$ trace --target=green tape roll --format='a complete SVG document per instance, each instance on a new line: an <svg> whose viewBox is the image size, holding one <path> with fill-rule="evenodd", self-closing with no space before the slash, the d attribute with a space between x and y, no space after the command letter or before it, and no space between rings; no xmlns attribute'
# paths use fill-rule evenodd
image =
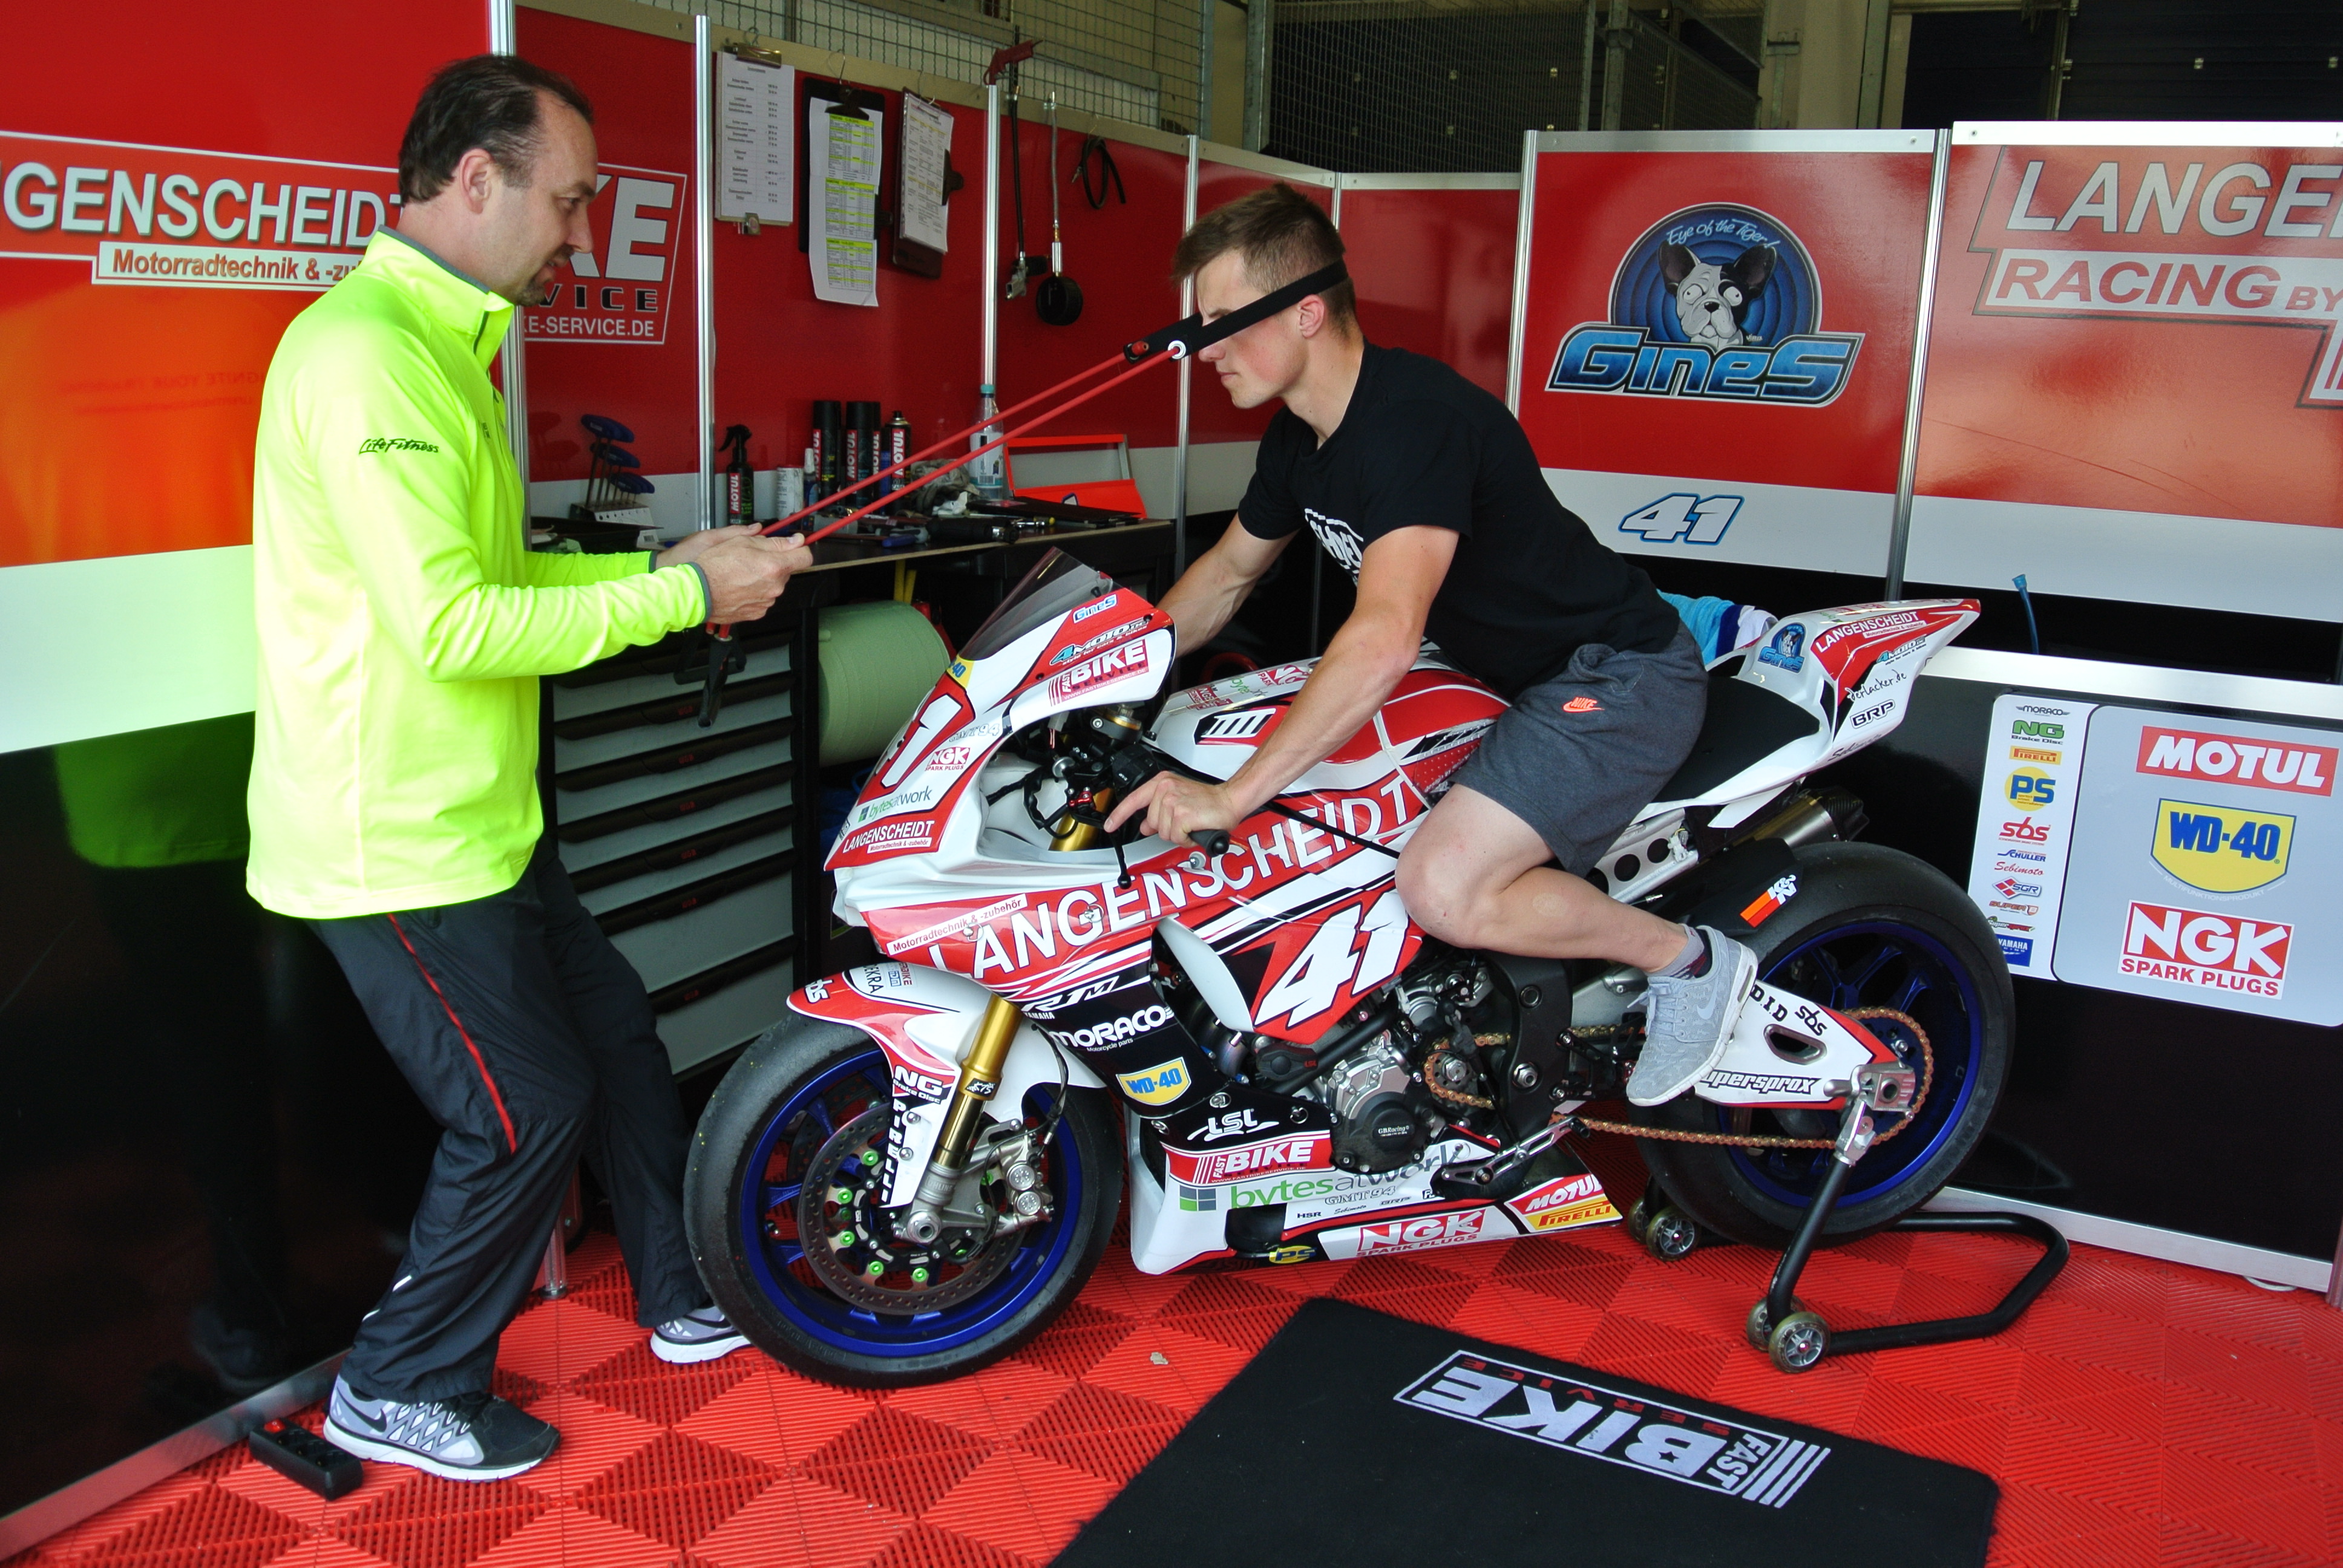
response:
<svg viewBox="0 0 2343 1568"><path fill-rule="evenodd" d="M825 766L875 758L904 726L950 662L943 639L927 618L910 604L883 601L831 606L820 613L820 762Z"/></svg>

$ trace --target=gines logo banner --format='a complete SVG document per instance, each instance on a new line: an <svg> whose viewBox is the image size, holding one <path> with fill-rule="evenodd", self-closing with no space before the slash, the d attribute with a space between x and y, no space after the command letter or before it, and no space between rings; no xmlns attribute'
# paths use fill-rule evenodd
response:
<svg viewBox="0 0 2343 1568"><path fill-rule="evenodd" d="M1812 407L1831 403L1846 387L1864 335L1822 331L1822 282L1810 254L1786 224L1752 206L1711 203L1670 213L1642 236L1622 258L1610 295L1610 320L1577 325L1560 341L1546 389L1675 397L1712 397Z"/></svg>

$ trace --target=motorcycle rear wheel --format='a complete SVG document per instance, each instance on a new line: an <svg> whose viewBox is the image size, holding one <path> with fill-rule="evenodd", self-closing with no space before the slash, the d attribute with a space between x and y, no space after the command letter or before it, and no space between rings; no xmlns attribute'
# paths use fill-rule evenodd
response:
<svg viewBox="0 0 2343 1568"><path fill-rule="evenodd" d="M724 1078L699 1120L684 1187L685 1220L695 1261L716 1302L755 1346L804 1375L849 1387L900 1387L958 1377L1005 1356L1037 1335L1071 1302L1103 1253L1121 1200L1121 1161L1115 1111L1100 1091L1073 1088L1046 1157L1045 1181L1055 1211L1053 1219L991 1244L1015 1243L1013 1258L970 1298L936 1312L894 1314L848 1302L826 1287L804 1258L806 1241L796 1223L799 1189L813 1177L812 1157L837 1130L890 1099L889 1062L878 1046L858 1029L793 1015L749 1046ZM1052 1084L1027 1095L1026 1116L1046 1115L1056 1087Z"/></svg>
<svg viewBox="0 0 2343 1568"><path fill-rule="evenodd" d="M1914 1124L1865 1155L1824 1230L1825 1244L1842 1244L1875 1232L1926 1201L1946 1185L1982 1137L2006 1075L2014 1030L2014 990L1996 940L1973 901L1941 872L1900 851L1863 843L1825 843L1798 850L1798 895L1751 939L1762 982L1840 1010L1882 1006L1912 1015L1927 1032L1935 1065L1926 1098ZM1775 1249L1785 1246L1818 1189L1832 1156L1828 1150L1757 1150L1644 1138L1637 1140L1646 1167L1674 1204L1709 1229L1737 1241ZM1639 1125L1685 1131L1832 1138L1839 1126L1839 1111L1736 1112L1685 1094L1664 1105L1632 1111ZM1878 1026L1884 1041L1919 1067L1916 1044L1891 1025Z"/></svg>

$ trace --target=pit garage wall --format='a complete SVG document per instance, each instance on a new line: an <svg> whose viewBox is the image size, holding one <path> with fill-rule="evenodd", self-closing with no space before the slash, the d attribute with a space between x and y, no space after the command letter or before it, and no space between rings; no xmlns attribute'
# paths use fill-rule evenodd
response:
<svg viewBox="0 0 2343 1568"><path fill-rule="evenodd" d="M1701 560L1835 574L1850 598L1908 577L1912 595L2001 588L2024 572L2038 592L2244 614L2342 621L2334 497L2343 482L2343 376L2319 282L2342 263L2333 126L1958 126L1950 139L1934 287L1916 309L1930 232L1926 156L1867 133L1531 136L1515 305L1514 397L1557 493L1615 548L1642 558L1662 587ZM2343 931L2343 894L2318 869L2338 850L2321 800L2292 809L2238 779L2140 780L2150 763L2013 736L1997 700L2097 708L2097 722L2332 744L2343 710L2332 686L1954 648L1932 664L1901 730L1825 776L1866 799L1874 839L1912 851L1970 890L2012 950L2019 1002L2016 1066L1986 1143L1945 1205L2036 1208L2077 1238L2314 1288L2329 1288L2343 1206L2343 1150L2330 1134L2343 1084L2337 1030L2296 995ZM1813 318L1745 323L1773 371L1788 334L1859 338L1845 384L1825 400L1651 377L1604 377L1602 357L1567 352L1582 332L1685 341L1642 247L1658 230L1696 246L1714 235L1799 256L1755 295L1810 276ZM2291 927L2285 1003L2113 959L2116 889L2134 901ZM2206 812L2284 814L2295 823L2276 879L2221 877L2157 853L2162 793ZM2172 647L2168 664L2253 665L2248 648ZM2006 837L2042 859L2039 879L1991 852ZM2193 264L2197 287L2174 305L2178 269Z"/></svg>

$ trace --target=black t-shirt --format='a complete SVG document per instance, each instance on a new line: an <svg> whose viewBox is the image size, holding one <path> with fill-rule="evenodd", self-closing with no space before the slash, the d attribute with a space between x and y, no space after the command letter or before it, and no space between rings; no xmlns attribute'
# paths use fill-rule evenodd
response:
<svg viewBox="0 0 2343 1568"><path fill-rule="evenodd" d="M1425 634L1451 661L1508 697L1561 672L1582 643L1656 654L1670 646L1681 621L1644 575L1596 540L1584 521L1561 505L1547 484L1526 436L1501 401L1435 358L1369 345L1342 423L1322 447L1309 426L1288 408L1278 411L1260 444L1256 469L1239 512L1246 530L1262 539L1282 538L1306 523L1329 554L1356 579L1365 548L1388 532L1412 526L1443 527L1460 536L1453 559L1429 611Z"/></svg>

